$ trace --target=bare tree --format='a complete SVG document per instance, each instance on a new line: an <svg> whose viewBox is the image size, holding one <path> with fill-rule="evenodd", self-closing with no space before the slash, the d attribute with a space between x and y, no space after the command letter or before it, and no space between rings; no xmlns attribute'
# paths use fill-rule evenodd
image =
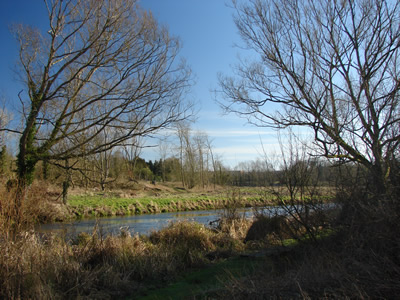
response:
<svg viewBox="0 0 400 300"><path fill-rule="evenodd" d="M0 107L0 146L4 146L5 144L6 136L6 132L3 130L7 127L9 122L10 122L11 116L9 112L4 107Z"/></svg>
<svg viewBox="0 0 400 300"><path fill-rule="evenodd" d="M251 0L246 2L232 1L237 14L235 21L240 34L247 46L259 59L253 62L243 61L237 68L237 77L219 76L223 95L230 102L222 104L225 109L247 117L249 121L259 126L272 126L280 128L291 126L306 126L312 129L321 154L327 157L356 162L368 169L374 193L382 194L386 192L391 162L396 161L395 154L400 142L399 90L400 86L399 52L400 42L400 2L367 0L352 1L308 0L304 1L286 0Z"/></svg>
<svg viewBox="0 0 400 300"><path fill-rule="evenodd" d="M91 161L93 165L93 173L90 180L99 184L103 192L107 186L106 185L116 180L116 178L110 178L111 166L112 168L113 149L109 149L111 150L104 151L91 156L92 160ZM98 136L96 140L93 141L96 143L107 143L107 139L108 140L113 138L113 134L109 129L105 129L100 136Z"/></svg>
<svg viewBox="0 0 400 300"><path fill-rule="evenodd" d="M54 0L44 2L48 10L48 31L44 34L30 27L21 25L14 28L19 45L20 74L25 86L24 91L20 93L20 97L25 125L22 131L8 129L20 134L18 161L18 174L20 185L24 186L32 181L35 164L41 160L64 160L104 152L135 136L144 136L186 118L190 108L181 100L190 83L190 71L184 62L176 60L180 47L178 39L169 35L166 28L159 26L150 13L140 10L135 0ZM113 138L100 143L91 143L107 128L113 131ZM62 143L64 147L56 147Z"/></svg>
<svg viewBox="0 0 400 300"><path fill-rule="evenodd" d="M182 185L192 189L196 184L200 184L204 190L210 183L210 172L213 168L214 182L221 181L223 168L222 164L218 161L218 157L212 152L212 145L207 133L199 131L192 132L191 128L187 124L181 123L177 128L177 135L179 142L177 149L180 162Z"/></svg>
<svg viewBox="0 0 400 300"><path fill-rule="evenodd" d="M220 185L224 185L226 182L227 178L225 173L226 169L224 165L223 164L223 160L220 154L214 153L213 149L212 140L207 136L209 135L205 134L204 137L205 146L207 151L207 170L212 170L212 178L214 189L216 188L216 184ZM209 165L209 160L211 160L211 168Z"/></svg>
<svg viewBox="0 0 400 300"><path fill-rule="evenodd" d="M218 162L215 158L214 156L215 156L212 149L212 141L207 137L205 140L206 146L210 156L211 160L212 167L213 173L213 183L214 189L216 188L217 180L217 170Z"/></svg>
<svg viewBox="0 0 400 300"><path fill-rule="evenodd" d="M166 138L165 139L161 139L159 140L158 149L160 156L162 164L161 166L162 170L162 181L165 182L166 180L166 162L168 155L168 154L170 151L170 146Z"/></svg>
<svg viewBox="0 0 400 300"><path fill-rule="evenodd" d="M136 136L124 142L123 145L124 155L127 161L127 167L130 181L131 180L135 180L135 176L134 174L138 158L139 158L144 146L144 142L141 136Z"/></svg>
<svg viewBox="0 0 400 300"><path fill-rule="evenodd" d="M194 145L197 158L197 171L199 175L199 180L201 184L203 189L209 184L208 172L209 168L209 148L207 147L208 135L204 132L197 131L192 138L192 141Z"/></svg>
<svg viewBox="0 0 400 300"><path fill-rule="evenodd" d="M191 137L191 130L189 126L184 123L180 123L177 127L177 135L179 139L179 158L181 166L181 178L183 187L193 188L196 183L196 160L195 162L196 155L193 143Z"/></svg>

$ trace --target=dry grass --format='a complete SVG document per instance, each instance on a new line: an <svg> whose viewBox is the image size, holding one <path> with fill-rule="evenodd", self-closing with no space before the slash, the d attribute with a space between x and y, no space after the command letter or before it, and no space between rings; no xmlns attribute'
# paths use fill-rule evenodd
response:
<svg viewBox="0 0 400 300"><path fill-rule="evenodd" d="M131 236L128 232L122 231L120 235L103 237L98 227L91 235L85 234L79 235L77 239L69 243L58 237L53 236L41 237L32 231L23 231L13 236L2 235L0 242L1 255L0 260L0 298L19 299L58 299L83 297L92 298L104 298L125 296L139 291L144 282L151 281L166 282L183 270L202 265L209 262L208 254L218 252L234 252L243 249L243 244L220 232L215 232L199 224L186 222L172 224L159 232L154 232L148 237Z"/></svg>
<svg viewBox="0 0 400 300"><path fill-rule="evenodd" d="M44 215L43 210L51 209L42 205L51 190L45 185L34 184L27 190L19 211L22 218L18 219L14 203L15 193L1 190L0 237L0 298L13 299L49 299L104 298L120 297L133 294L139 291L146 282L161 284L168 281L183 270L204 265L212 260L231 255L245 248L242 240L248 227L244 220L232 222L230 226L222 226L224 230L212 230L200 224L185 222L172 224L159 232L154 232L148 237L131 236L128 231L121 231L121 235L105 237L97 227L91 235L81 234L73 241L65 241L64 238L51 235L47 236L40 236L32 230L33 226Z"/></svg>
<svg viewBox="0 0 400 300"><path fill-rule="evenodd" d="M240 278L233 278L224 291L219 294L219 298L246 299L389 299L400 293L400 238L398 227L400 220L400 205L393 199L381 199L375 205L365 204L361 199L353 199L343 207L343 216L337 219L335 233L315 241L308 239L282 251L273 252L266 261L263 270L251 276ZM271 228L276 227L273 223Z"/></svg>
<svg viewBox="0 0 400 300"><path fill-rule="evenodd" d="M16 210L16 204L17 186L14 186L10 191L7 187L5 183L0 183L0 232L6 232L12 230L16 232L27 229L31 229L35 223L42 222L52 222L67 218L71 213L66 206L62 205L61 200L57 201L56 195L58 194L54 187L45 182L35 181L32 185L27 188L24 193L21 202L21 206ZM11 227L13 228L2 228L5 226Z"/></svg>

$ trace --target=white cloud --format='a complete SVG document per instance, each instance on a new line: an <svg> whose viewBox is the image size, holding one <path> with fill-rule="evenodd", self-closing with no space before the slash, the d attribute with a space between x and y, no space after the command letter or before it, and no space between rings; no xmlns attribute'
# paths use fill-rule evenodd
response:
<svg viewBox="0 0 400 300"><path fill-rule="evenodd" d="M247 129L229 129L225 130L221 129L212 129L210 130L203 130L211 137L238 137L242 136L246 137L253 136L269 136L273 135L276 136L276 132L266 131L262 131L251 129L245 130Z"/></svg>

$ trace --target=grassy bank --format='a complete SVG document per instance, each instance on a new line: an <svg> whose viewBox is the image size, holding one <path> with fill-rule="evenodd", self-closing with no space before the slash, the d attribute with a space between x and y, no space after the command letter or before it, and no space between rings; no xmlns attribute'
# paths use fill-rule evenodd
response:
<svg viewBox="0 0 400 300"><path fill-rule="evenodd" d="M207 189L185 190L176 185L139 183L124 189L108 191L102 191L86 189L71 189L66 206L62 201L62 190L58 187L42 182L35 182L27 191L23 210L29 219L34 219L38 222L43 223L69 221L76 219L122 215L147 214L154 213L218 209L232 207L256 207L277 205L291 198L281 191L278 198L275 188L265 188L249 187L245 188L221 187ZM331 189L322 186L319 190L318 200L328 201L332 199ZM0 185L0 194L2 190L7 196L0 201L4 203L4 207L13 202L14 193L5 193L5 187Z"/></svg>
<svg viewBox="0 0 400 300"><path fill-rule="evenodd" d="M68 204L71 211L76 217L97 217L119 215L125 215L155 213L181 211L219 209L232 205L241 207L265 206L274 204L272 197L262 197L254 191L251 195L244 196L238 195L233 197L229 192L207 195L203 193L187 193L184 195L166 195L154 197L130 198L122 198L105 195L81 195L71 196Z"/></svg>
<svg viewBox="0 0 400 300"><path fill-rule="evenodd" d="M275 196L275 191L271 188L258 188L254 187L244 188L218 187L217 189L211 189L187 190L160 184L155 185L143 183L132 190L128 190L103 192L74 190L69 197L67 206L58 214L56 218L52 217L48 221L56 220L60 221L77 218L85 218L111 216L183 211L205 210L218 209L230 207L255 207L275 205L289 197L281 193L279 198ZM321 187L319 198L324 201L328 201L332 198L330 189Z"/></svg>

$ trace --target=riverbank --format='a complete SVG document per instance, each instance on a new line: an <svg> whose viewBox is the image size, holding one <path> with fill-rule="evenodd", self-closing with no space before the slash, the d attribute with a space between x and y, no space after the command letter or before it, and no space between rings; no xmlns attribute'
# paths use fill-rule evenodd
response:
<svg viewBox="0 0 400 300"><path fill-rule="evenodd" d="M102 217L117 216L140 214L148 214L185 211L207 210L220 209L231 206L240 207L253 207L274 205L272 198L263 198L255 192L250 195L237 197L223 193L214 193L210 194L189 192L183 195L171 195L150 197L138 198L117 198L106 195L90 196L84 195L71 197L68 204L70 211L78 218Z"/></svg>
<svg viewBox="0 0 400 300"><path fill-rule="evenodd" d="M39 222L44 223L70 221L78 219L101 217L121 216L185 211L208 210L221 209L231 207L243 208L246 207L261 207L278 205L282 198L278 198L274 195L273 188L248 187L244 188L221 187L205 189L187 190L173 184L154 184L143 182L122 190L116 190L103 192L94 190L88 190L76 189L71 191L67 205L62 204L60 200L60 196L56 197L61 192L53 191L46 194L51 196L46 198L47 200L39 215ZM328 188L320 187L321 193L320 198L328 202L331 196Z"/></svg>
<svg viewBox="0 0 400 300"><path fill-rule="evenodd" d="M98 227L92 234L81 234L70 243L53 234L44 238L31 231L25 231L14 237L4 236L0 241L0 298L17 299L73 299L77 298L94 299L169 299L261 299L276 298L289 299L350 298L385 298L398 288L398 281L386 272L399 271L392 264L392 255L386 246L390 245L393 231L385 230L385 236L380 236L380 246L376 242L376 235L369 237L370 232L376 230L377 223L370 224L368 235L350 231L341 227L320 229L317 240L310 239L306 233L296 240L291 239L284 227L271 226L277 219L272 218L263 225L269 233L260 239L248 241L247 237L254 223L242 219L226 220L213 230L199 224L188 222L172 223L167 227L148 236L131 235L126 231L121 231L118 235L103 237ZM364 247L358 247L362 241Z"/></svg>
<svg viewBox="0 0 400 300"><path fill-rule="evenodd" d="M99 226L90 234L82 233L72 240L66 242L62 237L51 234L43 236L33 231L21 231L17 236L5 235L0 240L0 250L2 254L0 258L0 298L62 299L82 297L87 299L128 297L135 299L154 295L153 291L162 290L171 284L176 284L169 293L186 295L195 284L203 292L210 295L233 279L253 274L257 266L264 266L265 249L281 249L289 237L284 217L259 218L265 226L266 231L256 239L249 240L249 233L254 222L234 214L226 214L213 229L191 222L175 222L161 230L152 232L149 236L131 235L127 230L122 230L116 235L103 236ZM193 279L185 288L179 285L183 272ZM220 280L224 276L223 281L209 287L211 277ZM261 259L252 268L252 264L255 257ZM248 271L243 274L245 264Z"/></svg>
<svg viewBox="0 0 400 300"><path fill-rule="evenodd" d="M273 205L276 203L271 195L262 188L245 188L241 189L224 187L219 187L216 189L186 190L176 186L157 184L139 183L129 189L100 192L102 191L76 189L71 191L66 206L62 203L59 195L60 191L51 191L50 187L46 194L44 206L39 215L39 222L44 223L69 221L86 218L104 217L149 214L168 212L220 209L228 207L253 207Z"/></svg>

